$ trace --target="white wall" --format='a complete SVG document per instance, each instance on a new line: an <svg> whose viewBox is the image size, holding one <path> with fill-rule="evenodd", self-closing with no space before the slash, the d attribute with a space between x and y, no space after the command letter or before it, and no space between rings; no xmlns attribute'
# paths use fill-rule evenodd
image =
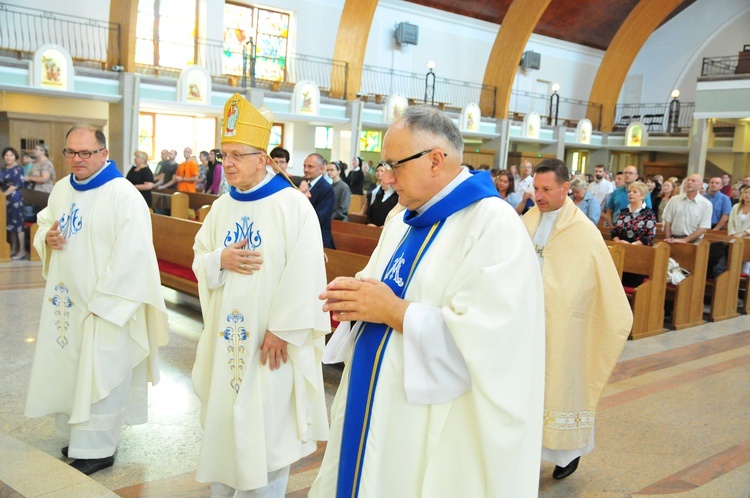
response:
<svg viewBox="0 0 750 498"><path fill-rule="evenodd" d="M744 44L750 43L750 5L747 0L698 0L654 32L644 45L630 69L629 75L643 75L642 103L669 102L672 89L677 88L681 91L680 101L695 102L696 80L700 74L703 57L737 55ZM622 103L622 93L619 98Z"/></svg>

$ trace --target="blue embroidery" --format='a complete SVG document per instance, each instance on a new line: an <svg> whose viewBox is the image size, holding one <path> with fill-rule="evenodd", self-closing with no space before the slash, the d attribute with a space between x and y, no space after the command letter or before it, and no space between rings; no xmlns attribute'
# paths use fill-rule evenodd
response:
<svg viewBox="0 0 750 498"><path fill-rule="evenodd" d="M62 281L53 288L58 294L49 299L49 300L55 308L54 314L56 318L55 326L59 332L59 336L56 341L61 348L64 348L69 342L66 336L66 333L69 326L68 319L70 315L69 308L71 308L74 304L68 295L69 290Z"/></svg>
<svg viewBox="0 0 750 498"><path fill-rule="evenodd" d="M59 222L59 228L62 233L63 237L67 240L79 231L82 227L82 218L78 214L79 209L77 208L75 203L73 203L70 210L70 214L67 215L63 213Z"/></svg>
<svg viewBox="0 0 750 498"><path fill-rule="evenodd" d="M399 287L404 287L404 282L399 273L402 265L406 262L404 258L404 253L402 252L400 256L393 260L392 264L384 276L383 281L391 280Z"/></svg>
<svg viewBox="0 0 750 498"><path fill-rule="evenodd" d="M224 330L219 332L219 336L228 342L227 350L232 356L228 362L233 373L233 377L230 381L230 385L238 394L242 380L240 375L244 369L245 361L242 357L246 349L242 342L246 341L248 336L246 329L237 323L244 322L244 317L237 309L233 309L231 313L227 316L227 322L231 322Z"/></svg>
<svg viewBox="0 0 750 498"><path fill-rule="evenodd" d="M249 249L254 250L260 246L262 242L261 235L259 230L253 230L254 222L250 223L249 221L249 217L245 216L241 218L242 224L238 223L235 223L235 230L233 235L230 229L227 232L224 243L225 247L232 243L236 243L247 238Z"/></svg>

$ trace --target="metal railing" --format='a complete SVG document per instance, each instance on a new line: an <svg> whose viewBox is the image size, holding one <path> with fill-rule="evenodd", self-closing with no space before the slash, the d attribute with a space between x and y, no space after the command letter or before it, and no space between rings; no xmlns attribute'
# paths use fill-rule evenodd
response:
<svg viewBox="0 0 750 498"><path fill-rule="evenodd" d="M366 98L373 97L376 102L381 102L385 96L395 93L403 94L412 103L420 103L424 101L427 90L426 75L365 65L363 69L361 85L358 94ZM433 94L435 104L443 108L450 108L454 110L459 110L469 103L492 102L492 111L482 115L494 116L494 105L496 93L496 87L462 81L436 77Z"/></svg>
<svg viewBox="0 0 750 498"><path fill-rule="evenodd" d="M562 124L573 127L581 120L590 115L593 129L599 129L601 125L601 119L602 105L585 101L559 97L556 113L551 103L551 96L544 94L512 90L508 113L509 118L518 121L523 120L524 116L532 112L538 112L542 118L543 123L554 124L557 116L557 124Z"/></svg>
<svg viewBox="0 0 750 498"><path fill-rule="evenodd" d="M94 64L105 68L109 65L120 65L120 24L71 15L0 3L0 51L21 58L30 58L39 47L50 43L57 44L65 48L76 62Z"/></svg>
<svg viewBox="0 0 750 498"><path fill-rule="evenodd" d="M613 123L613 131L624 131L627 126L632 122L639 121L644 124L649 132L684 132L690 129L693 123L693 117L695 109L695 102L680 102L679 111L677 114L672 116L674 123L674 130L670 129L670 104L666 103L662 104L658 103L652 104L619 104L616 106L615 117Z"/></svg>
<svg viewBox="0 0 750 498"><path fill-rule="evenodd" d="M735 56L709 57L703 58L701 76L722 76L740 74L747 74L750 78L750 45L745 45L744 50Z"/></svg>

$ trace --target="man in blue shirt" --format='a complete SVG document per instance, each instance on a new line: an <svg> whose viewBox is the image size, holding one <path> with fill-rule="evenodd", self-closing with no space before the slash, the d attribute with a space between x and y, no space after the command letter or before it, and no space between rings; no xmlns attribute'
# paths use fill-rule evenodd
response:
<svg viewBox="0 0 750 498"><path fill-rule="evenodd" d="M722 184L722 179L719 177L713 177L709 182L708 190L704 196L710 201L713 207L712 220L712 228L716 230L720 230L725 226L728 221L730 212L732 207L731 200L729 197L721 192Z"/></svg>
<svg viewBox="0 0 750 498"><path fill-rule="evenodd" d="M638 179L638 170L634 165L628 165L624 170L624 177L623 175L624 184L613 191L607 202L605 210L605 218L608 223L608 226L612 226L612 219L623 209L629 205L628 194L628 189L630 185ZM645 201L647 207L651 210L652 206L650 196L646 196Z"/></svg>

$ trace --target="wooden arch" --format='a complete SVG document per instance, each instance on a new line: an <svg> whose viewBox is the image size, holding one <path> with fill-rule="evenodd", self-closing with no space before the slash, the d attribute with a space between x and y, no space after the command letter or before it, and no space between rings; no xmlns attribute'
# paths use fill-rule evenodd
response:
<svg viewBox="0 0 750 498"><path fill-rule="evenodd" d="M601 117L601 131L612 131L616 104L626 77L635 58L649 37L660 25L673 10L681 4L683 0L641 0L631 12L616 34L609 46L600 65L590 93L589 102L602 104ZM587 116L592 122L597 122L598 118L595 114L599 111L590 107Z"/></svg>
<svg viewBox="0 0 750 498"><path fill-rule="evenodd" d="M332 70L331 78L330 97L343 97L347 100L356 100L361 84L363 65L368 38L378 0L346 0L342 13L337 33L333 60L347 62L347 76L345 85L341 78L335 76L336 66Z"/></svg>
<svg viewBox="0 0 750 498"><path fill-rule="evenodd" d="M501 119L506 118L515 77L523 52L530 37L539 20L549 4L551 0L514 0L510 6L503 20L488 60L483 83L497 88L495 103L489 102L485 99L479 101L483 116L491 113L493 103L495 107L495 117Z"/></svg>

